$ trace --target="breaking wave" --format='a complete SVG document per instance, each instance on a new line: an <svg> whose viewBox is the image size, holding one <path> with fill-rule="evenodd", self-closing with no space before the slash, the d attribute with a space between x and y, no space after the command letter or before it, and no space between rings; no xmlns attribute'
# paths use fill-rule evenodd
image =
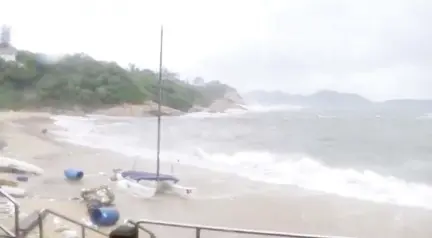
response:
<svg viewBox="0 0 432 238"><path fill-rule="evenodd" d="M265 151L241 151L234 153L209 153L199 148L193 148L193 155L172 151L163 151L163 157L165 161L179 162L200 168L204 168L226 173L230 173L253 180L275 184L284 184L297 186L304 189L317 191L341 196L377 202L431 209L432 187L425 184L408 182L396 177L382 175L370 170L358 170L354 168L337 168L328 166L305 154L276 154ZM102 149L106 149L132 156L139 156L144 159L153 157L154 151L148 148L143 148L136 138L128 138L126 134L103 134L94 127L98 119L63 116L55 116L56 124L64 129L58 132L60 139L72 143Z"/></svg>

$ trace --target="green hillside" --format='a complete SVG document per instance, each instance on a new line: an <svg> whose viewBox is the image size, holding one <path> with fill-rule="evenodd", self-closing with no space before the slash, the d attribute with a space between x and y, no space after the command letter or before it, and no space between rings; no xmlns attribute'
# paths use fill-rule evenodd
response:
<svg viewBox="0 0 432 238"><path fill-rule="evenodd" d="M0 108L21 109L33 109L41 107L68 109L78 107L89 110L117 105L125 103L134 104L140 104L149 100L158 101L158 73L147 69L138 69L132 65L126 69L113 62L98 61L84 54L69 55L53 62L48 61L46 56L24 51L20 51L17 56L17 62L7 62L0 60ZM179 80L178 76L167 70L163 70L163 97L162 104L185 112L195 105L208 106L216 99L223 97L226 92L234 89L217 81L193 85L185 81ZM202 81L201 78L194 81Z"/></svg>

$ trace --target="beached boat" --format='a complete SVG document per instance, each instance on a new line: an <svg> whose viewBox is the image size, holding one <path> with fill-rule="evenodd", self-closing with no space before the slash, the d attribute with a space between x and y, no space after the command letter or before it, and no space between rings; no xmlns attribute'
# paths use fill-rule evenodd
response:
<svg viewBox="0 0 432 238"><path fill-rule="evenodd" d="M117 186L122 189L128 190L134 195L143 198L148 198L153 196L158 193L169 193L178 195L184 197L189 197L193 195L194 188L189 187L185 187L178 184L179 179L171 175L151 173L149 172L130 170L126 171L116 170L114 177L116 178L112 179L117 181Z"/></svg>
<svg viewBox="0 0 432 238"><path fill-rule="evenodd" d="M35 165L22 161L15 159L0 156L0 173L14 174L19 175L23 175L24 178L28 176L37 175L41 175L45 172L43 169ZM0 188L12 196L17 197L24 197L27 193L25 189L18 187L15 181L8 179L1 179L0 184Z"/></svg>
<svg viewBox="0 0 432 238"><path fill-rule="evenodd" d="M16 174L33 175L40 175L44 173L43 169L35 165L22 161L10 158L0 156L0 173L12 173Z"/></svg>
<svg viewBox="0 0 432 238"><path fill-rule="evenodd" d="M160 153L161 131L161 118L162 114L161 110L162 92L162 60L163 38L163 27L161 27L160 38L160 51L159 74L158 86L159 90L158 94L159 94L157 117L157 145L156 172L154 173L143 171L139 171L133 170L125 171L117 169L113 171L114 173L113 180L117 181L117 187L128 190L137 196L146 198L151 197L158 193L174 193L184 197L188 197L192 195L195 188L185 187L178 184L179 179L171 175L161 174L160 171ZM136 161L135 159L134 166Z"/></svg>

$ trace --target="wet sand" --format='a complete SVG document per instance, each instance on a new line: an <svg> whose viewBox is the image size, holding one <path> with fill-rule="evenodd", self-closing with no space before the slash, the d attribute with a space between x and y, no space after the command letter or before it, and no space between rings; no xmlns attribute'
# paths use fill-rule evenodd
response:
<svg viewBox="0 0 432 238"><path fill-rule="evenodd" d="M107 177L96 175L100 172L108 173L114 168L131 169L134 159L113 152L87 148L56 141L50 131L57 129L49 118L50 114L40 113L13 113L5 112L0 114L0 138L8 142L8 147L3 150L2 155L32 163L45 169L45 175L31 178L29 182L21 184L31 193L40 197L19 199L26 214L36 209L49 208L79 220L86 217L85 206L77 201L71 201L70 197L78 197L80 189L94 187L104 184L110 184L116 194L116 205L121 212L122 220L127 218L138 219L150 219L186 223L288 232L359 237L429 237L432 232L432 213L426 210L393 206L362 201L307 191L291 186L274 185L246 180L233 175L220 173L178 164L174 166L174 174L181 179L181 184L198 188L193 199L185 199L169 195L159 196L149 199L139 199L117 189ZM194 235L192 230L183 231L176 228L164 228L149 226L160 237L190 237ZM82 168L86 174L84 180L78 183L65 182L62 171L66 168ZM138 161L138 169L154 170L155 162L151 158ZM210 232L203 232L202 237L239 237L239 235L232 235ZM161 166L163 171L170 171L171 165L165 163ZM61 237L57 233L51 232L47 237ZM45 136L41 132L45 127L49 130Z"/></svg>

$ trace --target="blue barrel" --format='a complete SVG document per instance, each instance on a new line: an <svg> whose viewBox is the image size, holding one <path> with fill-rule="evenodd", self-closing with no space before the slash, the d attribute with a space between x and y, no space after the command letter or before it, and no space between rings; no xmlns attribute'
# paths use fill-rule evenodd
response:
<svg viewBox="0 0 432 238"><path fill-rule="evenodd" d="M66 179L76 181L78 181L82 179L84 175L84 172L80 170L74 169L66 169L65 171L64 169L64 174L66 178Z"/></svg>
<svg viewBox="0 0 432 238"><path fill-rule="evenodd" d="M118 211L118 210L113 207L101 207L93 209L90 211L90 220L91 220L93 224L100 226L112 226L116 224L119 219L120 215Z"/></svg>

